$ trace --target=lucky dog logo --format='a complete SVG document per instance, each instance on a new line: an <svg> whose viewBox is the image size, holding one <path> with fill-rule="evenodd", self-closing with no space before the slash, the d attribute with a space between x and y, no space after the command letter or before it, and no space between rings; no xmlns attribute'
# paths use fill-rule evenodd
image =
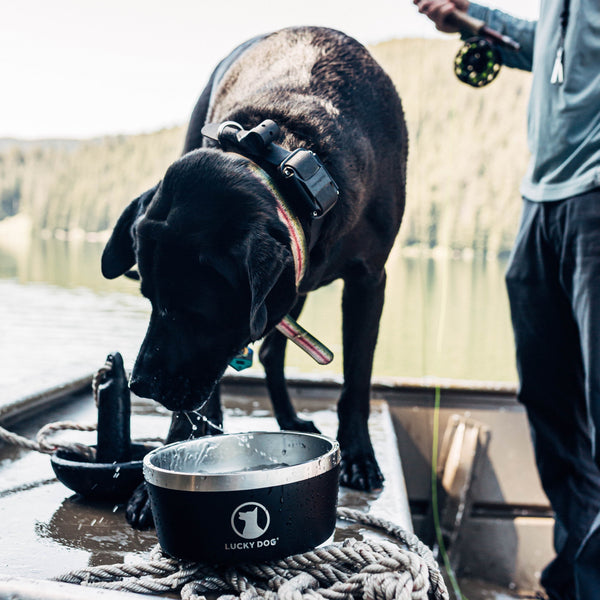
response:
<svg viewBox="0 0 600 600"><path fill-rule="evenodd" d="M225 543L225 550L231 550L250 549L276 545L279 538L260 540L256 539L260 537L268 530L270 523L270 515L268 511L262 504L255 502L247 502L238 506L233 512L231 518L231 525L234 532L241 538L249 541L241 542Z"/></svg>
<svg viewBox="0 0 600 600"><path fill-rule="evenodd" d="M261 504L254 502L247 502L237 507L232 513L231 524L234 531L239 537L246 539L256 539L265 533L269 526L270 522L270 515L266 508Z"/></svg>

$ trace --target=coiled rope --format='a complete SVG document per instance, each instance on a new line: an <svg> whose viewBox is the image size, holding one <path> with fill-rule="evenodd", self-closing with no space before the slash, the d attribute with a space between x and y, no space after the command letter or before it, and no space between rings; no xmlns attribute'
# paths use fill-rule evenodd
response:
<svg viewBox="0 0 600 600"><path fill-rule="evenodd" d="M55 578L59 581L114 590L148 594L158 594L180 590L181 600L202 600L207 593L219 594L219 600L446 600L449 595L438 565L430 549L415 536L392 523L357 510L339 507L337 511L338 518L366 525L381 530L400 543L379 539L358 540L350 539L276 561L260 564L244 564L226 567L214 567L204 564L180 561L164 555L158 545L152 550L148 559L137 562L90 567L70 572Z"/></svg>
<svg viewBox="0 0 600 600"><path fill-rule="evenodd" d="M351 538L301 554L262 564L243 564L232 567L215 567L205 564L179 561L164 554L158 544L150 553L147 559L135 562L98 566L72 571L55 578L62 582L144 594L170 593L179 589L182 600L205 600L204 593L220 594L219 600L449 600L449 595L438 565L430 549L413 534L390 522L353 509L337 507L338 518L378 529L395 539L399 544L383 539L356 540ZM58 444L47 441L51 435L60 430L94 431L97 426L66 421L47 424L39 430L34 441L0 427L0 440L27 449L50 454L61 448L87 454L94 449L82 444ZM110 357L92 378L93 399L98 403L98 388L102 379L112 368Z"/></svg>

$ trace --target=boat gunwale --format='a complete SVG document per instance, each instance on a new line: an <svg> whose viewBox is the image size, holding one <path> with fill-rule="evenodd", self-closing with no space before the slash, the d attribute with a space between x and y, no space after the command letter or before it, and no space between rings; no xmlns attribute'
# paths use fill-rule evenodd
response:
<svg viewBox="0 0 600 600"><path fill-rule="evenodd" d="M421 394L429 392L434 393L438 387L441 392L456 395L476 395L485 397L486 402L501 399L502 403L516 401L517 384L508 382L470 380L430 377L374 377L371 383L372 394L416 393ZM86 391L91 391L91 384L94 374L79 376L59 385L49 387L35 393L16 398L0 408L0 424L9 424L24 420L36 411L53 406L71 396ZM294 374L285 376L288 386L295 388L339 390L343 384L342 375L324 376ZM248 372L244 374L226 374L222 380L223 385L235 387L246 386L250 388L264 385L264 373Z"/></svg>

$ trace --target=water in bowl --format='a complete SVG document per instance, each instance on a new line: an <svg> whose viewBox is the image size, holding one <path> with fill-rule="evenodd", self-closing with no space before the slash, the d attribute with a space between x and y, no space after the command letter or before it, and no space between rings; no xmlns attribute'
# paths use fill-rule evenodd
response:
<svg viewBox="0 0 600 600"><path fill-rule="evenodd" d="M204 475L229 474L254 471L273 470L290 466L289 462L282 460L287 451L282 448L281 457L273 456L261 449L252 445L254 434L244 434L236 437L235 446L222 444L218 436L213 440L203 438L202 443L192 444L192 450L184 444L176 448L167 455L160 457L157 466L173 472Z"/></svg>

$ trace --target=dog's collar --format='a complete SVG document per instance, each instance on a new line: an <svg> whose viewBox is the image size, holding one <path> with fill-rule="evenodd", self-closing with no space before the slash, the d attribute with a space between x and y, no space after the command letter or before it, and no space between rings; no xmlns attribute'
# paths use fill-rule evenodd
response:
<svg viewBox="0 0 600 600"><path fill-rule="evenodd" d="M290 239L290 246L294 262L296 290L298 289L305 273L308 255L305 233L298 219L290 209L277 187L269 175L257 165L250 161L249 165L254 175L266 186L277 201L277 214L279 219L287 228Z"/></svg>
<svg viewBox="0 0 600 600"><path fill-rule="evenodd" d="M306 269L308 254L305 232L298 218L285 200L279 189L287 190L300 199L300 209L307 210L311 225L310 237L311 247L316 241L322 222L322 217L336 204L339 194L339 188L318 157L312 151L302 148L289 151L274 143L279 134L279 127L272 120L266 120L249 131L245 131L237 122L227 121L220 124L210 123L201 128L204 136L217 142L223 150L236 152L248 159L254 173L270 191L277 201L277 215L289 232L295 271L295 284L298 291ZM333 359L333 353L287 314L276 326L277 330L307 353L319 364L329 364ZM277 178L277 185L265 169L263 163Z"/></svg>
<svg viewBox="0 0 600 600"><path fill-rule="evenodd" d="M307 249L304 231L299 221L287 204L271 178L263 169L250 161L249 164L254 174L270 191L277 201L277 213L280 220L287 228L290 238L291 249L294 261L296 290L298 290L306 269L307 259ZM330 363L333 359L333 353L328 348L296 322L291 316L287 315L276 326L277 330L312 357L318 364L325 365Z"/></svg>
<svg viewBox="0 0 600 600"><path fill-rule="evenodd" d="M287 338L303 350L319 364L324 365L328 364L333 360L334 356L332 352L323 344L302 327L290 316L286 315L275 327L280 332Z"/></svg>
<svg viewBox="0 0 600 600"><path fill-rule="evenodd" d="M317 155L308 149L299 148L289 151L274 143L281 131L273 120L265 120L255 127L247 131L238 123L232 121L205 124L202 129L203 136L216 141L224 151L234 151L250 159L264 170L272 173L280 190L291 200L298 215L306 215L310 223L310 249L316 243L322 224L322 218L337 202L339 195L339 188Z"/></svg>

